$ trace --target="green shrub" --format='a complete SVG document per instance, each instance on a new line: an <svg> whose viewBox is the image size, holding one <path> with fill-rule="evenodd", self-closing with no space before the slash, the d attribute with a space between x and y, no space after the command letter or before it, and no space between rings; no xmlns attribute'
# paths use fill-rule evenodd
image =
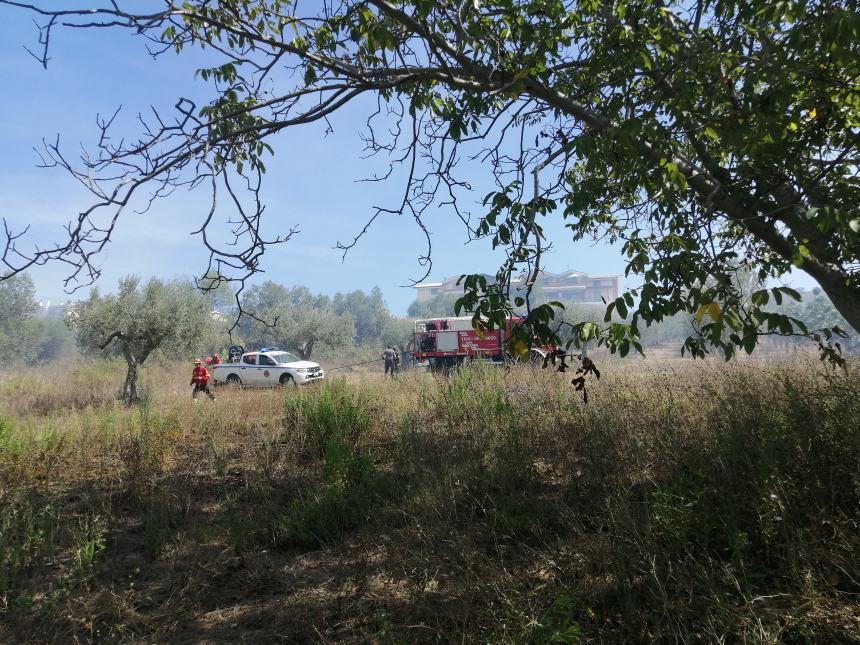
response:
<svg viewBox="0 0 860 645"><path fill-rule="evenodd" d="M144 545L147 552L151 557L158 557L162 552L165 545L171 537L182 516L182 508L167 496L154 492L146 502L144 513L143 528Z"/></svg>
<svg viewBox="0 0 860 645"><path fill-rule="evenodd" d="M515 537L521 539L540 534L543 529L551 526L552 521L538 487L539 478L534 465L535 452L532 443L531 432L515 425L499 431L492 461L485 475L483 485L493 513L494 529L498 537Z"/></svg>
<svg viewBox="0 0 860 645"><path fill-rule="evenodd" d="M422 407L435 410L438 418L443 419L449 429L463 430L477 432L479 437L484 433L490 433L497 429L509 427L515 411L511 403L506 397L506 389L498 369L480 363L468 364L459 367L447 378L438 381L435 388L427 391L422 402Z"/></svg>
<svg viewBox="0 0 860 645"><path fill-rule="evenodd" d="M569 594L562 594L555 599L532 630L528 642L533 645L547 645L554 644L571 645L581 642L583 634L583 629L572 620L572 612L576 603L575 599Z"/></svg>
<svg viewBox="0 0 860 645"><path fill-rule="evenodd" d="M80 578L85 579L91 577L93 573L93 568L99 555L106 547L104 520L98 516L86 516L81 521L72 551L73 559L73 573Z"/></svg>
<svg viewBox="0 0 860 645"><path fill-rule="evenodd" d="M137 414L130 419L130 434L125 439L121 456L127 469L129 478L133 486L145 488L150 480L163 472L173 458L176 450L179 437L179 422L176 412L161 412L149 403L142 403L137 409Z"/></svg>
<svg viewBox="0 0 860 645"><path fill-rule="evenodd" d="M350 386L342 379L333 379L317 388L288 394L285 401L287 432L298 432L313 453L319 456L323 456L329 445L335 443L353 446L370 425L373 415L372 407L368 397Z"/></svg>
<svg viewBox="0 0 860 645"><path fill-rule="evenodd" d="M352 452L349 448L338 442L332 442L326 447L323 474L323 483L320 489L301 499L294 501L277 523L275 529L276 543L281 546L295 546L312 547L332 544L340 540L346 532L367 523L371 518L376 508L386 495L382 478L368 459Z"/></svg>
<svg viewBox="0 0 860 645"><path fill-rule="evenodd" d="M1 416L0 417L0 457L9 455L17 452L12 443L12 423Z"/></svg>
<svg viewBox="0 0 860 645"><path fill-rule="evenodd" d="M59 513L55 506L49 503L43 505L32 499L25 498L0 504L0 597L10 597L16 590L20 577L29 569L40 564L50 558L57 549L60 524Z"/></svg>

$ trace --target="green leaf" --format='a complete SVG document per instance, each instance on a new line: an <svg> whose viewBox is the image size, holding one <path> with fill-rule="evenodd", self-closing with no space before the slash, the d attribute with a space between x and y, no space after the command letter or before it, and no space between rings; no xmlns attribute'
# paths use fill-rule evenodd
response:
<svg viewBox="0 0 860 645"><path fill-rule="evenodd" d="M802 300L800 293L793 289L788 287L783 286L778 289L790 297L794 300L798 302Z"/></svg>
<svg viewBox="0 0 860 645"><path fill-rule="evenodd" d="M617 306L617 301L613 301L607 305L607 306L604 318L604 322L610 322L612 319L612 310Z"/></svg>
<svg viewBox="0 0 860 645"><path fill-rule="evenodd" d="M753 330L748 328L744 330L743 343L743 347L747 354L751 354L753 351L757 343L757 333Z"/></svg>
<svg viewBox="0 0 860 645"><path fill-rule="evenodd" d="M780 306L782 303L782 295L781 291L777 288L773 289L774 300L776 301L777 306Z"/></svg>
<svg viewBox="0 0 860 645"><path fill-rule="evenodd" d="M751 299L752 303L757 306L763 306L767 304L769 300L769 294L768 290L764 289L753 292Z"/></svg>

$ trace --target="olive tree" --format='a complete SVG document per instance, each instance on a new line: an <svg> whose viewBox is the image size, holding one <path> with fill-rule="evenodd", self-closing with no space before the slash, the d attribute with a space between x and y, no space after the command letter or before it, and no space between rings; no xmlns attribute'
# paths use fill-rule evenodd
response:
<svg viewBox="0 0 860 645"><path fill-rule="evenodd" d="M339 315L347 315L352 317L355 325L355 339L357 343L363 343L378 342L390 318L390 313L384 300L381 288L374 286L369 294L361 290L344 293L337 293L332 300L333 310Z"/></svg>
<svg viewBox="0 0 860 645"><path fill-rule="evenodd" d="M12 362L18 357L32 351L29 335L29 325L38 309L38 305L35 300L33 283L30 277L26 275L17 275L0 282L0 362Z"/></svg>
<svg viewBox="0 0 860 645"><path fill-rule="evenodd" d="M95 194L94 205L71 222L69 240L27 253L16 234L8 233L7 268L13 272L53 258L73 263L74 278L93 274L92 257L110 239L117 216L138 192L169 194L174 186L197 182L211 190L212 204L201 214L204 231L212 222L219 194L235 199L236 185L247 186L256 209L243 213L245 243L210 249L216 271L233 270L241 277L257 271L266 240L259 235L261 178L282 130L322 121L365 96L375 96L364 135L370 153L384 156L391 166L373 179L399 176L404 183L403 199L368 213L368 223L340 244L346 253L376 221L391 213L409 214L428 237L420 261L429 266L431 238L422 217L434 203L464 220L469 237L485 237L507 252L495 280L464 275L461 305L492 325L519 307L528 310L524 338L554 338L554 303L530 307L530 295L547 243L543 224L547 217L564 218L572 237L605 239L620 243L628 272L642 283L609 304L603 321L582 322L576 331L623 353L639 346L639 329L685 311L695 322L684 347L699 356L715 345L729 356L738 348L751 352L763 334L811 334L802 320L765 308L797 293L774 282L796 267L812 276L850 326L860 330L860 155L860 5L857 0L616 0L478 0L461 2L425 0L163 0L142 13L120 1L55 3L0 0L0 5L26 9L41 18L37 59L48 64L52 31L60 27L125 30L146 40L151 54L160 57L203 46L220 60L196 73L213 86L211 100L201 107L181 97L172 116L160 112L145 122L140 139L118 141L109 135L111 119L103 120L96 148L74 164L57 144L46 145L46 160L67 170ZM731 276L743 266L753 267L765 285L749 302L740 297ZM472 185L493 183L478 220L466 211Z"/></svg>
<svg viewBox="0 0 860 645"><path fill-rule="evenodd" d="M160 349L180 355L199 349L200 341L210 335L213 324L212 308L208 298L187 282L168 282L152 279L142 285L138 277L121 278L116 294L101 295L94 289L87 300L80 303L67 316L67 323L76 332L80 346L85 349L119 353L127 362L127 373L119 398L127 403L138 402L137 382L139 369L153 353Z"/></svg>
<svg viewBox="0 0 860 645"><path fill-rule="evenodd" d="M351 344L355 336L355 326L351 316L337 314L329 298L321 295L314 295L305 287L290 288L268 281L249 289L242 302L243 308L251 315L247 323L245 337L259 345L275 345L282 349L293 351L306 361L311 358L314 349L323 348L330 351L340 349Z"/></svg>
<svg viewBox="0 0 860 645"><path fill-rule="evenodd" d="M448 293L441 293L423 301L416 300L411 303L407 311L408 315L413 318L423 318L453 316L456 302L459 298L458 294Z"/></svg>

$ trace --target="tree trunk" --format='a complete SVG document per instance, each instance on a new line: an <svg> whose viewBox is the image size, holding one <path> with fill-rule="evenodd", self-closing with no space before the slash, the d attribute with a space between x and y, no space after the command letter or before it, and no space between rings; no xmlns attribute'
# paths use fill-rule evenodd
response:
<svg viewBox="0 0 860 645"><path fill-rule="evenodd" d="M314 344L314 341L307 341L296 348L296 350L302 360L309 360L311 356Z"/></svg>
<svg viewBox="0 0 860 645"><path fill-rule="evenodd" d="M857 333L860 334L860 291L844 285L843 281L839 280L832 280L827 276L817 276L813 275L825 293L830 299L833 305Z"/></svg>
<svg viewBox="0 0 860 645"><path fill-rule="evenodd" d="M120 397L123 402L130 405L138 402L139 398L136 387L139 363L135 356L129 351L124 351L124 355L128 366L126 378Z"/></svg>

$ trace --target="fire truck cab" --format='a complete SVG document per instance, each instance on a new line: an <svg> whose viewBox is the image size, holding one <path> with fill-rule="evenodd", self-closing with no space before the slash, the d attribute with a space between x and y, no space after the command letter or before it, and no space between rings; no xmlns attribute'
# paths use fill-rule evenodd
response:
<svg viewBox="0 0 860 645"><path fill-rule="evenodd" d="M483 331L472 328L472 317L458 317L419 319L414 322L412 349L413 358L417 363L426 365L432 370L445 370L460 364L467 360L480 360L496 364L504 364L508 358L507 353L507 342L510 337L512 327L522 319L516 318L508 319L504 327ZM543 349L533 348L530 353L534 359L542 358L546 355Z"/></svg>

